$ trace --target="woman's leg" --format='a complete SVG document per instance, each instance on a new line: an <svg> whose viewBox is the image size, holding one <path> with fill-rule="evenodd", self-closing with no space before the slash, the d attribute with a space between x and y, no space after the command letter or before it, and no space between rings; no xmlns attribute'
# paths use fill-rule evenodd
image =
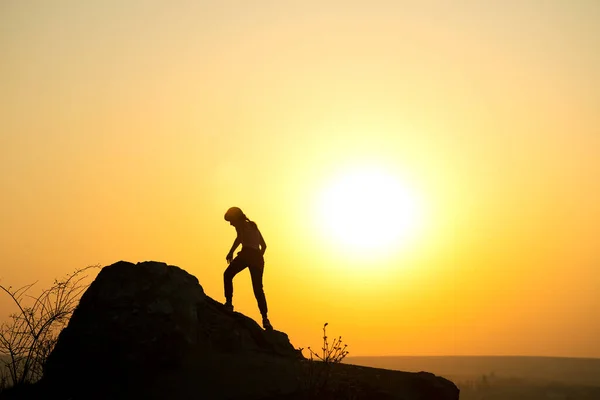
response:
<svg viewBox="0 0 600 400"><path fill-rule="evenodd" d="M267 316L268 309L265 294L263 288L263 280L264 264L263 263L259 264L254 264L249 266L251 277L254 294L258 304L258 307L263 317Z"/></svg>
<svg viewBox="0 0 600 400"><path fill-rule="evenodd" d="M228 267L224 272L224 291L226 302L226 304L231 304L233 295L233 279L235 275L245 269L247 265L245 261L240 256L236 256L231 262Z"/></svg>

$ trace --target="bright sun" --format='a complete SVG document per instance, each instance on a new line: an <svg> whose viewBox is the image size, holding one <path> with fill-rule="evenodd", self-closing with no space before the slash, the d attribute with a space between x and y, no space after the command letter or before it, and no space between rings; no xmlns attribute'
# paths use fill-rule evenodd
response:
<svg viewBox="0 0 600 400"><path fill-rule="evenodd" d="M418 198L395 177L384 170L376 169L362 169L344 174L325 188L319 201L319 220L326 236L344 247L346 251L358 252L385 251L400 247L415 236L421 222L422 210Z"/></svg>

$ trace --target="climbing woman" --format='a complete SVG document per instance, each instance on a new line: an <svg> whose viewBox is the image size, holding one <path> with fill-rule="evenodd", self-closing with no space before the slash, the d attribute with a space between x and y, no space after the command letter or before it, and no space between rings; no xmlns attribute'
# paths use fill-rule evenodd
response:
<svg viewBox="0 0 600 400"><path fill-rule="evenodd" d="M263 320L262 321L264 329L268 330L272 330L273 328L267 316L268 309L262 282L264 267L264 254L267 246L255 222L249 220L239 207L232 207L227 210L224 217L236 230L237 234L236 238L226 258L229 265L224 273L224 278L225 306L227 310L233 311L233 306L232 302L233 294L233 279L236 274L248 267L250 272L254 294L256 298ZM242 248L235 258L233 256L234 252L241 243Z"/></svg>

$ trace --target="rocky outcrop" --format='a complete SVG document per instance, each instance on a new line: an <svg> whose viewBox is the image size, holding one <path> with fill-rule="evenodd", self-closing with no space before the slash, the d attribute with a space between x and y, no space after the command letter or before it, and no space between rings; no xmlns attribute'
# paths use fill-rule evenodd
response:
<svg viewBox="0 0 600 400"><path fill-rule="evenodd" d="M347 365L323 365L305 360L283 332L265 331L253 320L239 313L232 313L205 294L197 279L180 268L157 262L130 263L122 261L104 268L84 294L67 327L61 332L57 345L48 359L40 386L46 394L56 397L78 399L260 399L295 399L344 394L343 398L385 399L389 398L458 400L458 390L451 382L430 374L416 374ZM312 380L315 376L328 378L328 386L318 393Z"/></svg>

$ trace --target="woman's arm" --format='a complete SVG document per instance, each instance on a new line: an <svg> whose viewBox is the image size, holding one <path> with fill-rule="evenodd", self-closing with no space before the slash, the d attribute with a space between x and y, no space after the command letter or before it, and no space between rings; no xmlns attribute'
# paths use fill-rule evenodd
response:
<svg viewBox="0 0 600 400"><path fill-rule="evenodd" d="M232 246L229 252L226 257L227 262L229 263L232 261L233 257L233 255L237 247L241 244L241 240L239 236L239 234L234 241Z"/></svg>
<svg viewBox="0 0 600 400"><path fill-rule="evenodd" d="M259 230L259 236L261 252L264 255L265 252L267 247L266 243L262 235Z"/></svg>

